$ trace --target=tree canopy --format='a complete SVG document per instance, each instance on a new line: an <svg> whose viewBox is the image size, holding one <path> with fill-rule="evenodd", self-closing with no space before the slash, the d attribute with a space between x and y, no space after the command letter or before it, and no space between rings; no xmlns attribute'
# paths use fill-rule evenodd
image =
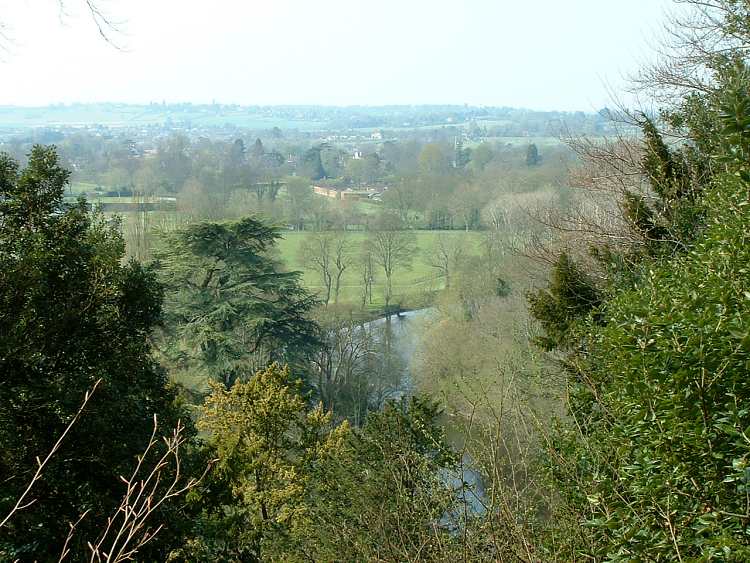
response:
<svg viewBox="0 0 750 563"><path fill-rule="evenodd" d="M162 290L153 272L132 261L123 263L124 243L116 223L91 214L84 200L68 206L62 200L69 173L60 167L55 149L38 146L32 150L25 170L7 156L0 155L0 376L0 512L5 513L27 485L37 465L36 457L47 453L76 412L85 393L101 378L99 387L57 455L45 469L43 481L36 485L35 497L42 499L43 509L20 510L3 531L0 554L12 558L47 560L57 557L69 530L68 522L74 522L88 509L88 517L79 524L78 544L71 546L77 558L85 549L85 541L95 541L100 525L119 503L122 492L119 476L128 472L150 437L155 415L166 429L175 425L180 414L163 370L152 357L148 336L161 317Z"/></svg>
<svg viewBox="0 0 750 563"><path fill-rule="evenodd" d="M275 360L293 364L302 360L318 342L317 326L307 315L318 301L300 285L300 272L285 272L270 253L280 235L278 229L253 218L246 218L236 222L195 224L165 235L162 246L155 252L157 272L167 291L165 303L165 328L162 348L177 372L183 369L231 385L234 381L248 377L258 369Z"/></svg>

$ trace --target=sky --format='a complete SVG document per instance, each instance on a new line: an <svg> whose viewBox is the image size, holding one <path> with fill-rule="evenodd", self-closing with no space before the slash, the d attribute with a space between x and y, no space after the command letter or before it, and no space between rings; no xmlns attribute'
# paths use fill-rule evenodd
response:
<svg viewBox="0 0 750 563"><path fill-rule="evenodd" d="M34 106L55 103L92 102L236 103L246 105L320 104L325 105L457 104L523 107L538 110L595 110L611 103L611 90L618 91L624 84L623 77L637 69L650 55L670 0L121 0L98 0L101 10L118 23L119 32L109 34L117 48L103 41L81 0L66 0L65 13L60 12L57 0L0 0L0 19L6 39L0 42L0 105Z"/></svg>

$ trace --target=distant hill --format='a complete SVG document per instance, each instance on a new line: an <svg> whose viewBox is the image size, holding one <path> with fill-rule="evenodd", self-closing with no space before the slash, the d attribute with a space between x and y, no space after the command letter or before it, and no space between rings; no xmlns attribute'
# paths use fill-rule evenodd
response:
<svg viewBox="0 0 750 563"><path fill-rule="evenodd" d="M513 108L451 105L383 106L261 106L170 104L133 105L129 104L100 103L96 104L75 104L38 107L0 106L0 129L6 132L41 127L85 127L100 126L110 128L152 127L201 128L233 127L257 130L281 129L302 131L384 129L415 129L424 127L453 126L482 129L491 128L501 135L555 135L564 129L594 134L604 133L608 122L603 112L595 113L571 112L544 112Z"/></svg>

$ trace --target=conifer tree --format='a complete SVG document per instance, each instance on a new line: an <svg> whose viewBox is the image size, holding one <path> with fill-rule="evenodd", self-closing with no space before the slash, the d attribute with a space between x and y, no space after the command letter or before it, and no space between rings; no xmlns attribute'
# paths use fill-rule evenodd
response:
<svg viewBox="0 0 750 563"><path fill-rule="evenodd" d="M270 253L280 235L278 229L253 218L246 218L236 222L195 224L166 235L156 252L157 271L167 290L165 304L165 326L161 347L175 373L187 372L230 385L274 361L281 361L299 365L317 342L317 325L307 317L318 301L300 284L300 272L285 272Z"/></svg>
<svg viewBox="0 0 750 563"><path fill-rule="evenodd" d="M0 452L0 514L6 514L37 468L36 458L45 456L76 412L83 396L101 378L100 385L58 452L45 468L42 480L35 485L34 496L39 502L17 513L0 534L0 559L56 561L69 530L68 522L74 522L87 510L89 515L79 525L70 557L80 561L86 552L86 541L95 541L103 521L118 507L122 493L120 475L128 473L149 439L156 415L162 428L173 427L181 413L175 405L173 392L168 388L166 375L152 357L149 335L161 318L162 290L153 273L135 262L123 262L125 247L117 224L92 213L84 201L69 205L62 200L69 173L60 166L54 148L34 146L25 170L6 155L0 155ZM155 558L160 548L159 539L152 544Z"/></svg>

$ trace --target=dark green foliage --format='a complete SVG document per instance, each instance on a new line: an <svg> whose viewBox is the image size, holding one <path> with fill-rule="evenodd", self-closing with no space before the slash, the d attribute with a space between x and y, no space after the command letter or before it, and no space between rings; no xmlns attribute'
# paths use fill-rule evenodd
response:
<svg viewBox="0 0 750 563"><path fill-rule="evenodd" d="M511 292L511 288L510 283L501 277L496 277L495 293L496 297L505 297L509 296Z"/></svg>
<svg viewBox="0 0 750 563"><path fill-rule="evenodd" d="M750 260L748 198L750 187L747 156L750 143L750 97L742 80L729 82L722 93L721 115L714 124L713 158L723 164L724 174L714 173L711 182L700 185L699 196L680 191L684 185L668 161L674 156L652 137L651 179L664 204L672 204L669 228L681 221L684 227L692 222L691 234L682 239L682 252L650 255L623 266L624 276L611 276L606 305L600 308L601 322L590 316L568 326L567 343L575 342L565 357L570 387L568 414L571 424L561 422L547 466L561 502L556 506L558 529L568 530L563 550L583 559L615 561L746 561L750 559L749 511L750 485L750 381L747 376L750 363ZM656 224L651 210L632 200L628 217L644 231ZM605 248L597 254L602 264L618 267ZM550 341L558 336L556 325L544 325ZM560 311L554 307L541 307L541 313ZM532 310L536 316L540 306L532 302ZM747 76L742 68L736 76Z"/></svg>
<svg viewBox="0 0 750 563"><path fill-rule="evenodd" d="M321 147L314 147L305 152L302 159L302 174L308 177L312 180L319 180L325 177L325 170L324 170L321 158Z"/></svg>
<svg viewBox="0 0 750 563"><path fill-rule="evenodd" d="M748 82L750 78L750 73L745 66L737 66L729 77L725 95L719 103L718 123L723 141L720 153L722 162L728 163L735 162L746 162L750 157L750 94L748 90Z"/></svg>
<svg viewBox="0 0 750 563"><path fill-rule="evenodd" d="M664 241L669 235L668 230L660 223L653 210L651 209L643 196L638 196L630 192L626 192L623 206L623 214L630 223L648 243L650 245Z"/></svg>
<svg viewBox="0 0 750 563"><path fill-rule="evenodd" d="M279 230L250 217L237 222L196 224L166 235L161 246L155 253L159 275L166 287L164 351L177 373L184 369L191 375L201 375L230 384L275 360L293 364L301 362L318 343L316 324L308 319L308 315L317 302L300 284L300 272L284 272L270 254L279 236Z"/></svg>
<svg viewBox="0 0 750 563"><path fill-rule="evenodd" d="M36 456L45 457L97 379L103 380L84 412L30 495L39 502L16 514L2 532L0 556L56 561L69 529L68 524L90 509L74 540L72 559L79 560L87 541L94 541L124 492L118 476L129 472L151 433L154 415L158 416L161 428L168 432L180 415L162 369L152 359L148 336L161 314L162 290L153 273L132 262L123 265L124 245L117 226L91 214L83 201L65 208L61 200L69 174L59 166L54 148L34 147L24 170L6 156L0 156L0 474L0 514L6 515L37 468ZM176 515L168 527L178 526ZM152 544L158 554L159 542Z"/></svg>
<svg viewBox="0 0 750 563"><path fill-rule="evenodd" d="M623 208L624 216L634 228L643 238L649 253L662 252L670 253L679 250L684 250L685 246L696 234L696 229L702 221L699 211L694 202L696 195L705 179L705 159L700 157L693 146L684 146L674 151L668 148L654 123L649 118L644 118L642 129L644 137L644 155L642 161L643 172L654 194L648 198L630 193L626 193Z"/></svg>
<svg viewBox="0 0 750 563"><path fill-rule="evenodd" d="M253 158L258 159L262 158L266 151L264 146L260 138L257 138L254 144L253 143L252 154L251 152Z"/></svg>
<svg viewBox="0 0 750 563"><path fill-rule="evenodd" d="M685 131L691 143L683 147L682 152L692 171L694 185L704 185L712 165L711 156L719 152L720 137L718 127L718 110L715 100L695 94L691 94L684 99L677 110L670 112L664 112L662 117L669 125L678 130Z"/></svg>
<svg viewBox="0 0 750 563"><path fill-rule="evenodd" d="M537 146L532 143L527 147L526 158L526 165L531 167L540 164L542 159Z"/></svg>
<svg viewBox="0 0 750 563"><path fill-rule="evenodd" d="M543 348L565 347L569 342L569 332L573 322L585 316L601 304L602 297L591 279L567 254L563 252L558 259L552 271L548 288L527 294L532 315L540 322L546 334L537 341Z"/></svg>
<svg viewBox="0 0 750 563"><path fill-rule="evenodd" d="M750 255L747 238L750 226L745 208L747 186L728 178L708 200L713 225L687 255L649 273L642 288L624 292L607 305L606 329L588 325L585 329L588 354L579 357L579 368L587 381L572 394L571 410L584 434L585 441L570 436L571 442L559 444L572 466L575 459L575 481L560 468L558 476L570 498L578 498L580 514L589 522L595 555L620 560L673 560L678 546L684 558L704 556L744 562L750 555L747 533L747 488L750 451L745 430L750 426L748 367L750 363L750 285L746 270Z"/></svg>
<svg viewBox="0 0 750 563"><path fill-rule="evenodd" d="M685 164L676 155L672 153L666 145L652 120L646 118L641 128L644 136L645 152L642 165L651 187L665 203L678 199L686 195L690 190L690 183Z"/></svg>

